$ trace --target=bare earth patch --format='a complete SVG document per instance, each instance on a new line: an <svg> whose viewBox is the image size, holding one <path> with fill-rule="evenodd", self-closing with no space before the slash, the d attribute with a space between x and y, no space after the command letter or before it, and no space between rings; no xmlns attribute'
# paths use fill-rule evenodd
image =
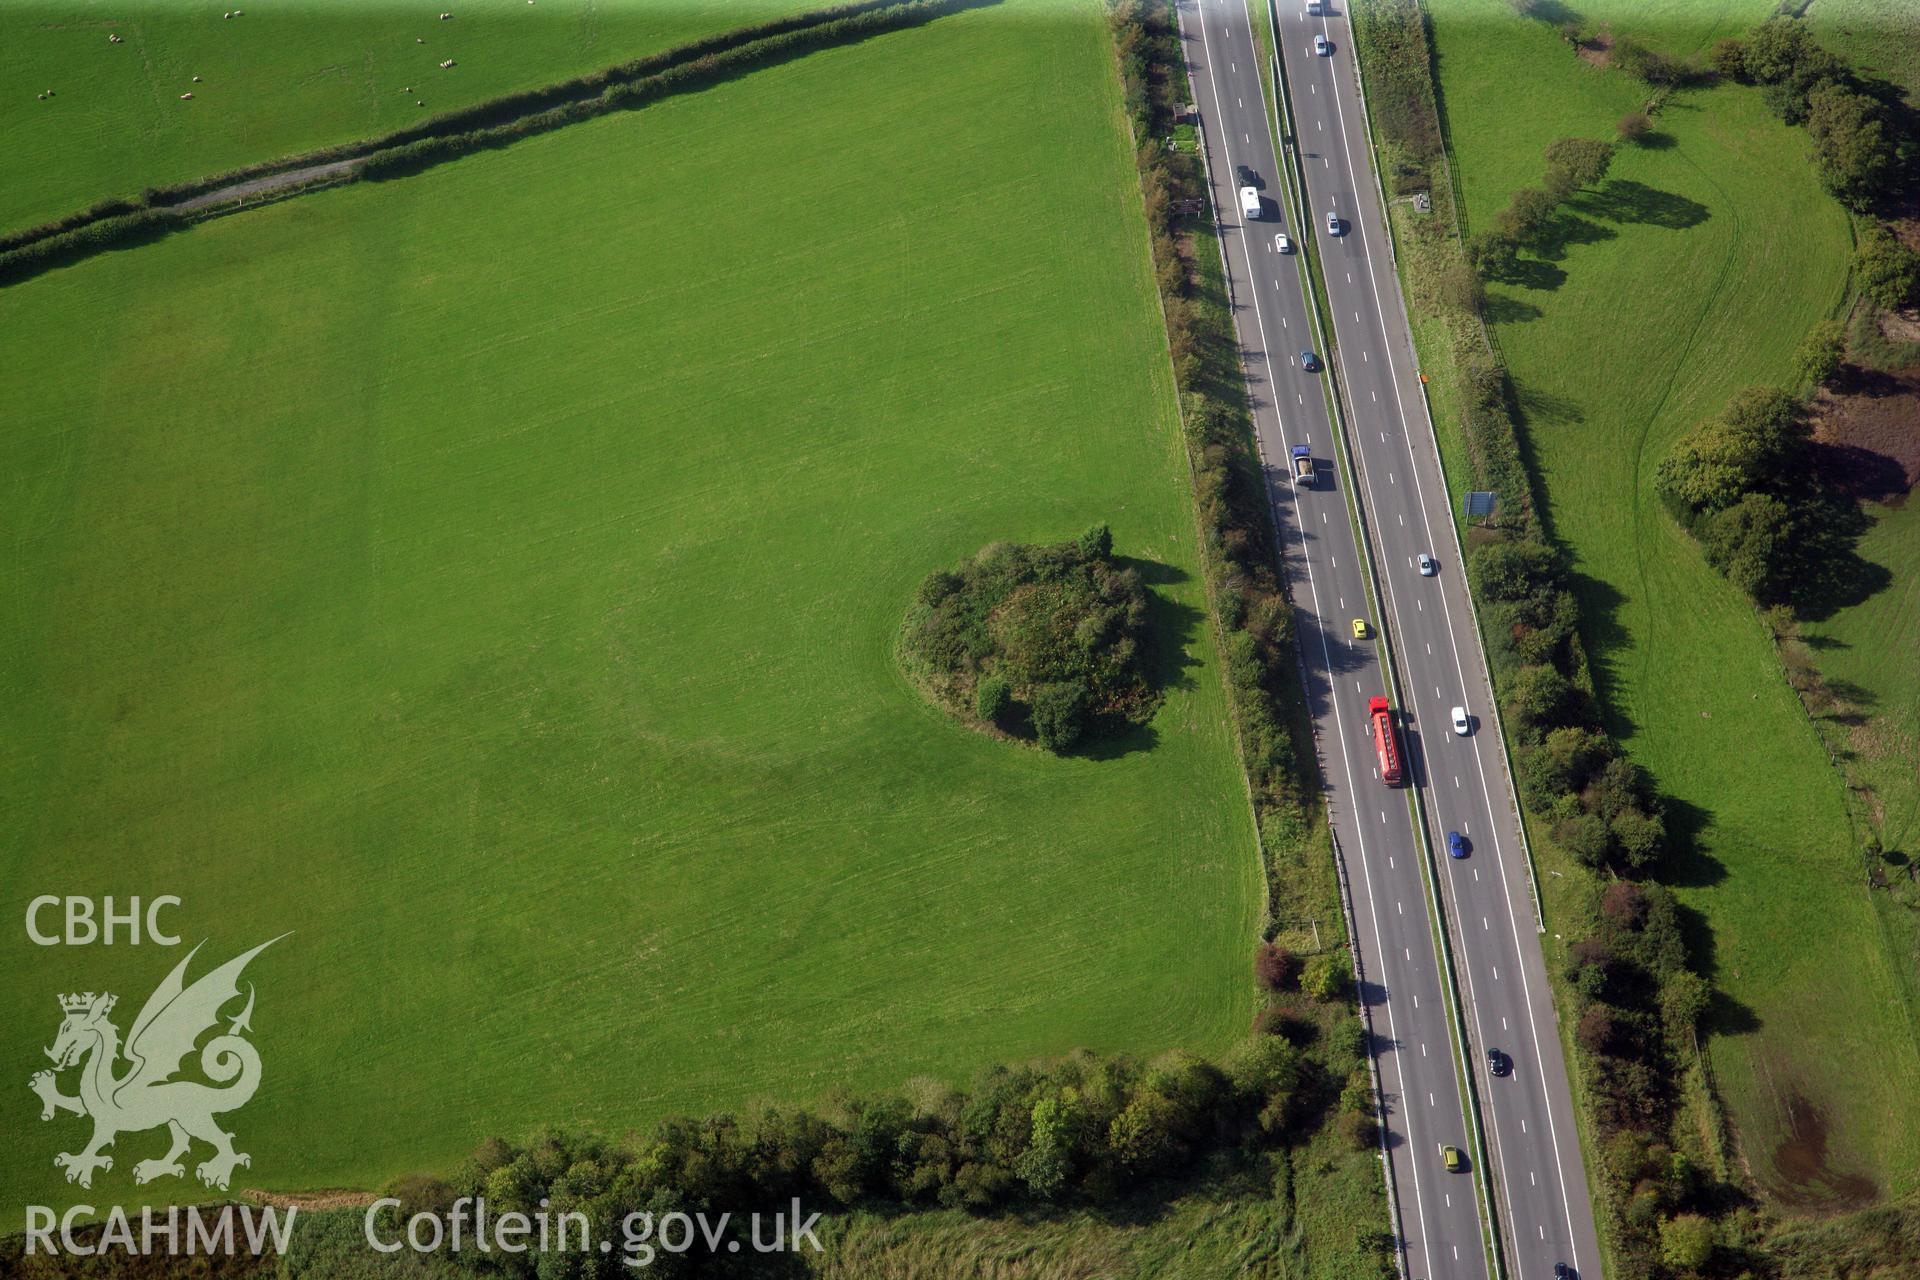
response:
<svg viewBox="0 0 1920 1280"><path fill-rule="evenodd" d="M1796 1092L1784 1097L1787 1125L1786 1137L1775 1146L1771 1162L1776 1176L1775 1193L1785 1202L1804 1209L1845 1211L1865 1207L1878 1199L1878 1187L1869 1177L1835 1171L1829 1161L1827 1119L1818 1107Z"/></svg>
<svg viewBox="0 0 1920 1280"><path fill-rule="evenodd" d="M1813 399L1815 463L1826 481L1852 497L1898 507L1920 479L1920 367L1892 373L1848 367L1833 386L1821 389Z"/></svg>
<svg viewBox="0 0 1920 1280"><path fill-rule="evenodd" d="M1595 66L1603 68L1609 66L1613 41L1610 30L1604 26L1592 36L1576 43L1576 51L1579 57Z"/></svg>

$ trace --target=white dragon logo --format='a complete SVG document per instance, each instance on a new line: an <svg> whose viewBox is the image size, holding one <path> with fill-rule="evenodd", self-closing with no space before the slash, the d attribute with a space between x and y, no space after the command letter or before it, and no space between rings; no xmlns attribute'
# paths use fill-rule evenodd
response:
<svg viewBox="0 0 1920 1280"><path fill-rule="evenodd" d="M43 1102L42 1121L61 1111L92 1117L96 1128L84 1151L55 1155L54 1164L65 1169L67 1180L89 1188L95 1169L112 1170L112 1158L101 1153L119 1134L167 1125L172 1145L162 1158L142 1160L133 1167L137 1184L165 1176L185 1176L181 1159L196 1138L215 1147L214 1156L196 1166L197 1177L210 1188L226 1189L235 1166L250 1166L250 1156L234 1150L231 1135L215 1123L214 1116L240 1108L253 1097L260 1080L260 1055L241 1033L249 1030L255 992L249 983L245 1008L199 1051L200 1072L223 1088L175 1078L205 1032L218 1026L221 1008L239 996L238 979L246 965L277 938L264 942L186 986L183 978L198 945L179 963L142 1006L122 1049L118 1028L107 1019L117 1000L111 993L62 995L63 1020L53 1046L45 1050L55 1068L35 1073L29 1085ZM60 1094L55 1074L83 1061L77 1097ZM114 1071L122 1055L131 1066L121 1075Z"/></svg>

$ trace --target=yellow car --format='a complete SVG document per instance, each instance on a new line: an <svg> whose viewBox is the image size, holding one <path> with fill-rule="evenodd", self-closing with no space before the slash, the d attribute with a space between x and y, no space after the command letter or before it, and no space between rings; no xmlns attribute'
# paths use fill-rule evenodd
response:
<svg viewBox="0 0 1920 1280"><path fill-rule="evenodd" d="M1355 639L1367 639L1369 632L1368 624L1364 619L1356 618L1352 620L1352 634Z"/></svg>
<svg viewBox="0 0 1920 1280"><path fill-rule="evenodd" d="M1465 1158L1459 1148L1449 1145L1442 1148L1444 1165L1448 1172L1462 1172L1465 1167Z"/></svg>

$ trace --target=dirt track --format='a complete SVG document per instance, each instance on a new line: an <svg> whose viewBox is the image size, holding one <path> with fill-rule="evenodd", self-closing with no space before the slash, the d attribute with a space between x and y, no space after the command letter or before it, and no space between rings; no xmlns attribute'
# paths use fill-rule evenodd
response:
<svg viewBox="0 0 1920 1280"><path fill-rule="evenodd" d="M358 158L330 162L238 182L191 198L172 207L181 212L191 212L232 200L267 193L315 179L343 172L359 162Z"/></svg>

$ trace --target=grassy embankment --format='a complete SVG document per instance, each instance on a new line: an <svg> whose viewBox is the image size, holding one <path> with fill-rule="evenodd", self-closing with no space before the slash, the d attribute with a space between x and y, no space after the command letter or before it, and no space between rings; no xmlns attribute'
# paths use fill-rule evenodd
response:
<svg viewBox="0 0 1920 1280"><path fill-rule="evenodd" d="M1835 1182L1862 1175L1890 1194L1920 1186L1920 1144L1902 1118L1920 1078L1909 1004L1865 886L1841 785L1779 670L1768 635L1744 599L1712 572L1653 495L1653 471L1672 439L1744 384L1792 381L1790 355L1807 328L1842 302L1849 242L1845 216L1813 180L1800 136L1771 118L1755 93L1729 86L1687 93L1659 114L1653 146L1623 150L1602 197L1577 199L1565 239L1536 263L1529 287L1494 287L1487 311L1513 375L1552 530L1574 557L1586 641L1614 731L1657 779L1692 850L1672 878L1703 926L1696 932L1710 978L1729 999L1714 1013L1708 1052L1748 1164L1761 1185L1791 1200L1820 1201ZM1583 60L1551 29L1491 0L1446 0L1433 6L1439 69L1469 224L1483 225L1516 187L1539 181L1542 147L1560 135L1611 137L1614 122L1648 97L1643 85ZM1582 7L1581 18L1681 55L1765 17L1761 6L1727 3L1649 18L1625 6ZM1468 475L1447 388L1436 388L1436 414L1455 483ZM1543 840L1549 912L1581 909L1555 872L1554 850ZM1816 1136L1827 1143L1814 1181L1797 1181L1786 1172ZM1420 326L1428 350L1446 339L1429 315ZM1510 87L1502 96L1474 91L1492 82Z"/></svg>
<svg viewBox="0 0 1920 1280"><path fill-rule="evenodd" d="M5 859L23 896L56 881L101 893L179 893L181 930L223 952L296 928L258 963L257 1036L273 1082L237 1119L257 1186L373 1185L399 1170L449 1163L486 1133L550 1122L618 1132L664 1113L898 1082L1063 1049L1218 1048L1248 1026L1247 951L1261 912L1258 864L1196 573L1192 512L1110 48L1093 7L1030 3L968 13L393 181L328 191L55 271L8 290L6 572ZM899 619L921 577L996 538L1058 539L1104 518L1170 604L1159 622L1175 678L1154 724L1113 750L1064 760L981 738L921 703L892 662ZM146 948L63 954L17 942L6 1020L52 1032L54 990L92 986L138 1000L171 959ZM0 1163L0 1200L69 1200L46 1156L76 1139L64 1120ZM89 1193L135 1199L126 1158ZM28 1036L0 1064L23 1080L38 1052Z"/></svg>

